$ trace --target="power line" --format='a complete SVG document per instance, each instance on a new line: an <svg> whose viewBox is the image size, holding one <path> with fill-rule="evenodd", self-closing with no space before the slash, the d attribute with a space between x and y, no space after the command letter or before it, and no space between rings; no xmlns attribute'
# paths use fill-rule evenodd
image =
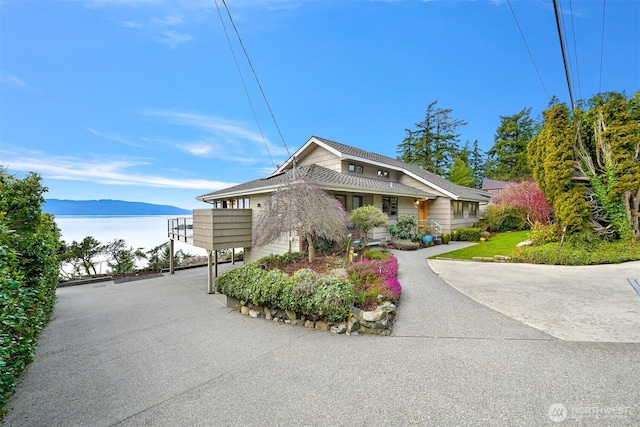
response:
<svg viewBox="0 0 640 427"><path fill-rule="evenodd" d="M511 4L511 0L508 0L508 4L516 24L531 60L535 70L541 83L546 94L548 99L550 99L550 96L545 85L541 75L532 54L527 43L523 32L518 21L514 11Z"/></svg>
<svg viewBox="0 0 640 427"><path fill-rule="evenodd" d="M569 1L570 9L571 23L572 31L572 35L574 47L574 51L576 71L577 76L578 92L579 97L582 98L581 85L581 81L579 68L579 64L577 50L577 44L575 32L575 28L573 11L572 6L572 0Z"/></svg>
<svg viewBox="0 0 640 427"><path fill-rule="evenodd" d="M599 78L599 84L598 93L601 93L602 79L603 62L604 46L604 40L605 20L606 0L603 0L602 24L601 45L600 65Z"/></svg>
<svg viewBox="0 0 640 427"><path fill-rule="evenodd" d="M234 61L240 77L242 84L255 120L259 130L260 134L273 167L276 169L276 165L272 157L261 127L246 84L244 79L232 45L221 13L218 4L217 0L215 0L217 10L225 35L228 44Z"/></svg>
<svg viewBox="0 0 640 427"><path fill-rule="evenodd" d="M567 83L571 105L572 110L575 109L575 105L573 93L570 76L568 60L566 53L565 44L563 36L562 27L559 9L558 4L558 0L553 0L554 10L558 33L564 65Z"/></svg>
<svg viewBox="0 0 640 427"><path fill-rule="evenodd" d="M241 38L238 30L232 17L229 9L227 5L226 0L222 0L223 5L224 5L228 15L230 21L233 27L239 42L242 48L251 70L253 74L261 93L269 111L273 121L288 155L291 156L289 150L274 114L259 80L243 42Z"/></svg>

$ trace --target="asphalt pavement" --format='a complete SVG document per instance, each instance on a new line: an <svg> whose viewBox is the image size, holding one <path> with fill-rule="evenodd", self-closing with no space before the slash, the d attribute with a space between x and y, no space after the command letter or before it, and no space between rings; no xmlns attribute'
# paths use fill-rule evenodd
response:
<svg viewBox="0 0 640 427"><path fill-rule="evenodd" d="M506 314L510 294L521 312L528 308L516 288L533 276L530 270L512 271L514 279L498 280L506 270L500 265L485 266L496 284L494 288L479 280L479 270L469 273L467 282L484 283L469 290L456 281L469 269L481 268L470 263L425 260L436 252L452 248L443 246L411 252L397 252L403 293L392 337L347 336L246 317L226 307L223 295L207 295L206 267L181 271L176 274L117 284L108 282L59 289L54 315L41 335L35 359L21 380L14 397L9 401L3 426L166 426L306 425L317 426L438 425L528 425L640 425L640 347L633 333L603 335L598 309L590 311L596 332L591 340L582 335L563 338L554 328ZM539 287L554 283L558 292L539 292L568 302L572 288L565 286L565 280L575 282L581 274L595 276L590 270L575 269L565 277L551 269ZM620 291L620 301L629 299L629 311L639 311L640 297ZM606 277L637 275L637 263L627 270L611 268ZM488 289L484 294L504 294L481 304L480 288ZM592 299L614 304L597 293ZM540 288L527 289L529 296ZM586 332L589 321L579 327ZM539 277L548 273L535 270ZM543 310L537 303L532 309Z"/></svg>

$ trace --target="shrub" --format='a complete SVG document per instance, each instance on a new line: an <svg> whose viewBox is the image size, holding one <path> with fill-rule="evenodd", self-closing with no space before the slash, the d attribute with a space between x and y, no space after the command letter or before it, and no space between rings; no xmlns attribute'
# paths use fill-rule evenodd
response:
<svg viewBox="0 0 640 427"><path fill-rule="evenodd" d="M399 239L406 240L415 240L416 237L415 232L417 225L417 215L413 214L404 214L397 218L396 224L388 226L387 228L391 236Z"/></svg>
<svg viewBox="0 0 640 427"><path fill-rule="evenodd" d="M228 271L218 277L215 284L216 291L234 298L260 306L290 310L309 316L313 315L331 322L345 320L355 300L355 295L351 284L344 279L335 277L320 277L310 269L301 269L291 277L279 270L266 270L256 263L250 263Z"/></svg>
<svg viewBox="0 0 640 427"><path fill-rule="evenodd" d="M485 231L480 228L476 228L470 227L472 228L460 228L456 229L459 235L458 240L463 241L479 241L481 236L481 232Z"/></svg>
<svg viewBox="0 0 640 427"><path fill-rule="evenodd" d="M519 247L515 248L511 255L514 262L526 262L538 264L563 265L584 265L609 264L640 260L640 245L632 240L609 242L601 240L599 242L590 244L566 242L562 248L558 242L544 244L539 246Z"/></svg>
<svg viewBox="0 0 640 427"><path fill-rule="evenodd" d="M52 216L41 211L45 200L42 194L48 190L41 186L41 178L36 174L31 173L22 180L8 174L0 167L0 343L0 408L14 392L18 376L32 360L37 346L37 339L52 313L56 299L56 291L59 275L58 255L60 248L60 234ZM4 409L0 409L0 417Z"/></svg>
<svg viewBox="0 0 640 427"><path fill-rule="evenodd" d="M373 287L383 285L388 290L380 293L387 299L398 299L401 293L401 286L397 279L398 271L397 257L390 255L385 261L379 261L364 259L360 262L352 265L349 270L350 278L354 285L356 292L367 292Z"/></svg>
<svg viewBox="0 0 640 427"><path fill-rule="evenodd" d="M276 307L285 309L289 309L290 301L289 294L293 281L287 274L277 269L271 270L266 270L254 263L249 263L228 271L219 276L215 283L215 290L226 295L261 306Z"/></svg>
<svg viewBox="0 0 640 427"><path fill-rule="evenodd" d="M488 230L493 232L514 231L527 229L528 225L527 220L527 212L523 209L504 204L497 205L493 204L488 207L485 218L485 222Z"/></svg>
<svg viewBox="0 0 640 427"><path fill-rule="evenodd" d="M281 267L288 264L293 263L304 261L307 257L306 253L300 252L290 252L283 254L271 254L260 259L255 262L260 265L264 265L269 270L276 268Z"/></svg>
<svg viewBox="0 0 640 427"><path fill-rule="evenodd" d="M367 249L369 250L365 250L362 256L366 259L371 260L385 261L386 260L392 255L389 251L380 249Z"/></svg>
<svg viewBox="0 0 640 427"><path fill-rule="evenodd" d="M318 277L313 287L306 285L304 292L299 292L294 298L296 304L293 310L307 316L313 315L330 322L337 322L345 320L348 316L355 300L355 295L354 290L349 282L342 278L330 276ZM300 289L297 284L293 289Z"/></svg>
<svg viewBox="0 0 640 427"><path fill-rule="evenodd" d="M541 245L558 241L558 232L557 225L553 224L547 224L535 223L532 228L532 233L530 233L529 238L534 245Z"/></svg>

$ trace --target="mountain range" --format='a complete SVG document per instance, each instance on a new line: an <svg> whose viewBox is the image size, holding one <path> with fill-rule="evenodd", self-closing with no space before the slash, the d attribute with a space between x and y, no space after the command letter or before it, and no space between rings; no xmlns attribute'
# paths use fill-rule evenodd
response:
<svg viewBox="0 0 640 427"><path fill-rule="evenodd" d="M146 215L180 215L191 214L191 211L173 206L152 204L139 202L132 202L117 200L73 200L47 199L42 211L56 215L76 215L80 216L95 215L123 216Z"/></svg>

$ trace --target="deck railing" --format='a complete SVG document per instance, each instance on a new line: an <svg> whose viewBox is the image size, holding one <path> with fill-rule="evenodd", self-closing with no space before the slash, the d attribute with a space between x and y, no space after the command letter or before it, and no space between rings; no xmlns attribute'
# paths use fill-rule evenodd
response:
<svg viewBox="0 0 640 427"><path fill-rule="evenodd" d="M178 218L173 218L168 220L168 237L173 240L181 241L193 244L193 217L180 217Z"/></svg>

